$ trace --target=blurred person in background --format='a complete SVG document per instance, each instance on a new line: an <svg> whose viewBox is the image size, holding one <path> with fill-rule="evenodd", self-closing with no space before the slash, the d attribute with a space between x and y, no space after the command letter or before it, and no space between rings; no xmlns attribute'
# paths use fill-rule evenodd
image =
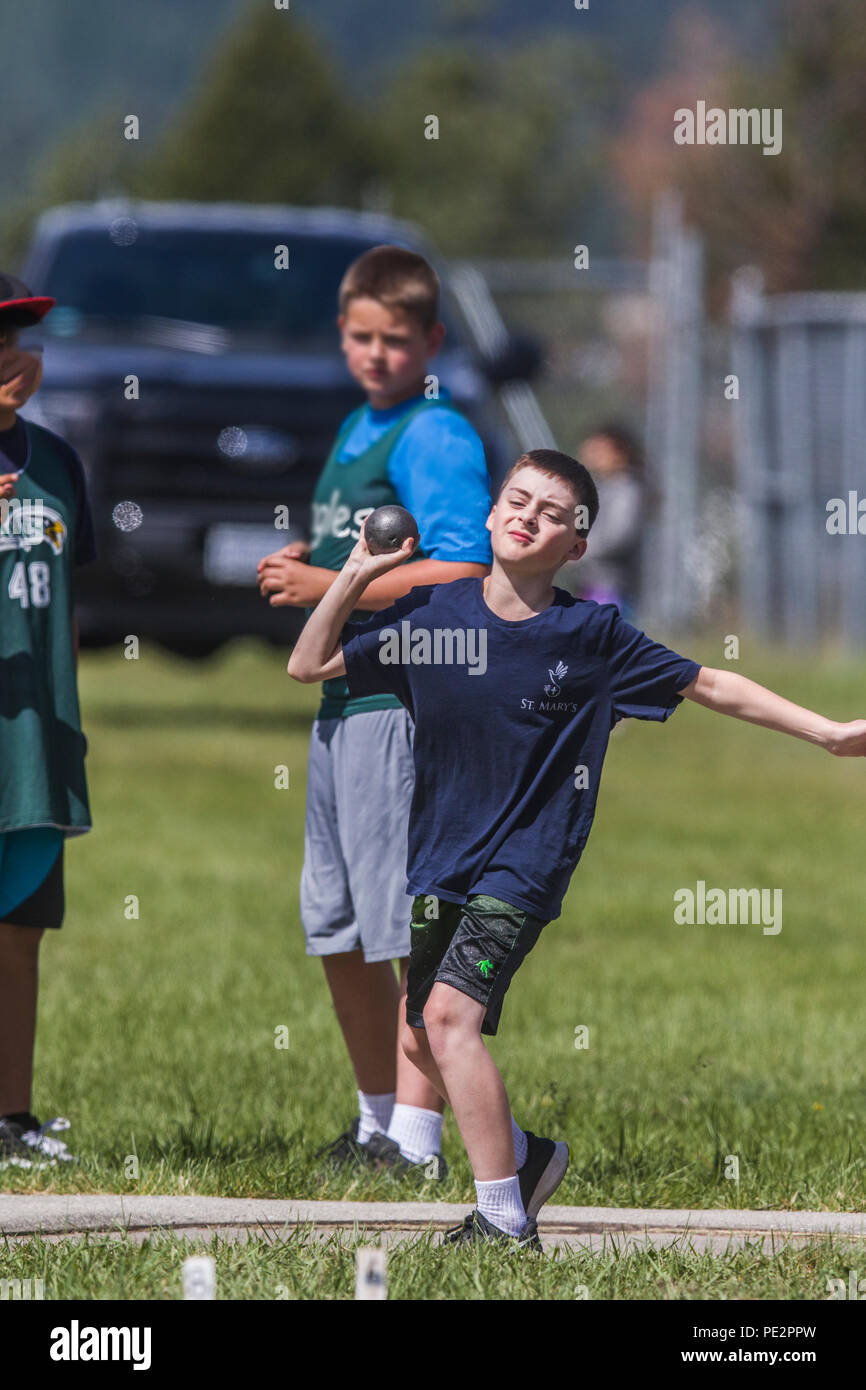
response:
<svg viewBox="0 0 866 1390"><path fill-rule="evenodd" d="M627 620L632 621L637 600L641 534L645 491L642 477L643 455L637 439L626 429L615 424L605 424L586 437L577 452L581 462L590 472L598 491L599 511L585 555L580 563L564 565L557 577L557 585L580 597L603 603L615 603Z"/></svg>

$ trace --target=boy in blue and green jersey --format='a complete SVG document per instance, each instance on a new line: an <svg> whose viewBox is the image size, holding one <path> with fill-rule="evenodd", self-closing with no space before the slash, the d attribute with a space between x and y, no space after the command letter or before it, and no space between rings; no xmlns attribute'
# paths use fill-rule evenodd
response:
<svg viewBox="0 0 866 1390"><path fill-rule="evenodd" d="M390 693L351 698L344 679L326 681L310 744L301 909L309 954L321 956L357 1082L359 1116L327 1149L335 1161L369 1161L399 1169L418 1163L429 1177L445 1175L440 1155L443 1103L437 1091L398 1047L399 1028L404 1019L411 901L405 892L406 834L414 783L411 717ZM327 593L357 541L363 520L375 508L393 502L406 507L418 521L421 542L408 568L373 582L357 602L361 615L386 607L417 583L440 583L486 574L492 557L485 522L490 507L489 482L481 439L442 390L428 399L429 364L443 342L437 277L424 258L398 247L381 246L365 254L349 268L340 287L338 324L348 368L369 399L343 423L315 489L312 512L312 545L297 544L263 560L259 567L260 589L273 603L311 608ZM391 965L401 961L399 985Z"/></svg>

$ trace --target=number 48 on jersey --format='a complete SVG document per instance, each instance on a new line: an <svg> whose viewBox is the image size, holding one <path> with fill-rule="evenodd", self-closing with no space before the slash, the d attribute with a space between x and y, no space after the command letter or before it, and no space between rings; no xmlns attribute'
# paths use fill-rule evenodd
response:
<svg viewBox="0 0 866 1390"><path fill-rule="evenodd" d="M34 607L43 608L50 604L51 596L51 573L49 564L44 561L35 561L28 563L19 560L13 567L8 586L8 594L10 599L18 601L22 608Z"/></svg>

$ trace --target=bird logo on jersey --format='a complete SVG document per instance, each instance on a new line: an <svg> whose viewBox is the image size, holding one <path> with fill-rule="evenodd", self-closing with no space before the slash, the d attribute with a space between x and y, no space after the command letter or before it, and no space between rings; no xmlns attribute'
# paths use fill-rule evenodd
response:
<svg viewBox="0 0 866 1390"><path fill-rule="evenodd" d="M53 552L59 555L62 551L66 535L66 528L62 518L55 513L50 519L46 519L43 529L43 539L48 542Z"/></svg>
<svg viewBox="0 0 866 1390"><path fill-rule="evenodd" d="M0 551L19 550L30 551L45 542L56 556L62 553L68 533L66 524L60 513L44 504L43 499L0 499Z"/></svg>
<svg viewBox="0 0 866 1390"><path fill-rule="evenodd" d="M548 673L550 680L550 684L544 686L544 693L553 698L557 697L561 692L561 683L568 671L568 666L559 660L554 670L548 669Z"/></svg>

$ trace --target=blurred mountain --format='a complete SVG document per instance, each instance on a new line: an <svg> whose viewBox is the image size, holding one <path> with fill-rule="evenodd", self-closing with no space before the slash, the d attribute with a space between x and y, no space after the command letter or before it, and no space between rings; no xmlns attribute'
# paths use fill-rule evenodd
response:
<svg viewBox="0 0 866 1390"><path fill-rule="evenodd" d="M557 30L602 42L617 69L638 79L654 74L663 62L669 22L690 10L703 9L730 28L732 48L764 48L772 27L772 4L764 0L645 0L588 0L588 9L577 10L572 0L497 0L383 0L291 0L297 12L307 11L311 22L330 39L343 62L347 77L360 87L375 84L409 53L416 53L435 38L481 37L513 45L546 31Z"/></svg>
<svg viewBox="0 0 866 1390"><path fill-rule="evenodd" d="M0 121L0 198L26 193L25 179L36 161L61 139L102 109L116 111L119 141L123 116L132 112L141 118L143 141L156 134L184 101L207 55L234 17L245 9L249 0L27 0L26 5L0 4L0 52L5 53L3 111Z"/></svg>
<svg viewBox="0 0 866 1390"><path fill-rule="evenodd" d="M211 51L252 0L27 0L27 4L0 6L0 50L5 54L3 118L0 122L0 198L21 197L34 164L58 140L101 111L117 115L119 141L121 117L133 112L141 119L142 143L160 134L186 99ZM436 41L494 40L511 46L547 31L563 31L602 41L617 69L638 80L654 75L665 58L665 38L670 20L695 5L689 0L589 0L589 9L579 10L564 0L450 0L292 0L289 11L274 11L274 23L291 23L295 16L319 34L338 67L348 90L362 97L378 94L382 81L394 77L407 55L416 56ZM752 0L724 0L723 15L734 45L745 49L765 44L769 6ZM705 0L704 8L719 17L723 13L719 0Z"/></svg>

